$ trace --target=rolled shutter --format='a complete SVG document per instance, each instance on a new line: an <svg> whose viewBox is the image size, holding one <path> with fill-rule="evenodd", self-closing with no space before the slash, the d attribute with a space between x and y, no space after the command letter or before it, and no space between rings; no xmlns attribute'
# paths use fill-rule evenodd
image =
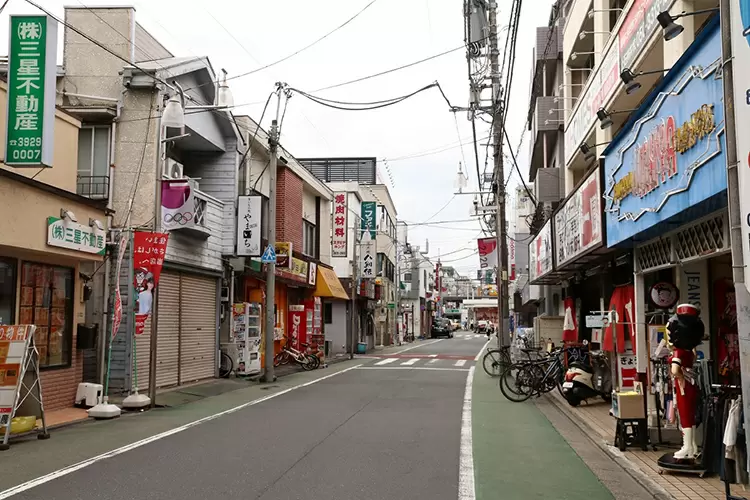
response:
<svg viewBox="0 0 750 500"><path fill-rule="evenodd" d="M171 272L163 271L160 277L158 296L158 307L159 311L157 345L157 369L156 382L157 388L178 385L179 345L180 331L179 327L180 307L180 274Z"/></svg>
<svg viewBox="0 0 750 500"><path fill-rule="evenodd" d="M215 278L200 277L195 275L183 274L181 278L181 298L182 311L180 318L180 384L214 377L216 364L216 335L217 329L216 314L216 292L217 282Z"/></svg>

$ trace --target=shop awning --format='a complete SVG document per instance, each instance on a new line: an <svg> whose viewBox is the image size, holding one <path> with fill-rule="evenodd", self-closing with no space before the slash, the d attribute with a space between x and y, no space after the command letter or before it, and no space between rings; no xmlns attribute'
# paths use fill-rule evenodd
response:
<svg viewBox="0 0 750 500"><path fill-rule="evenodd" d="M331 269L318 266L317 282L314 295L318 297L339 299L344 300L349 300L349 297L334 271Z"/></svg>

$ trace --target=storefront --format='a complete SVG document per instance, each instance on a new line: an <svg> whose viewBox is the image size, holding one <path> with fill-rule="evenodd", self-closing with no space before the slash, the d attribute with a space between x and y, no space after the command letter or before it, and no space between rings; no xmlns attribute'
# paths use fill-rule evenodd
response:
<svg viewBox="0 0 750 500"><path fill-rule="evenodd" d="M84 321L86 304L89 294L80 274L80 265L85 262L102 263L106 252L106 216L103 204L5 170L0 170L0 198L5 206L16 208L11 215L0 219L0 233L2 237L0 248L0 325L33 324L37 326L35 340L39 353L44 404L47 411L73 406L78 384L82 381L83 365L82 347L90 347L93 339L79 337L79 328Z"/></svg>
<svg viewBox="0 0 750 500"><path fill-rule="evenodd" d="M695 350L696 381L704 395L719 394L723 388L739 384L739 364L736 321L727 218L727 186L721 70L721 49L718 22L711 22L703 31L605 151L605 194L606 241L608 246L634 249L634 271L633 286L613 301L620 326L612 341L619 355L618 384L622 390L632 389L634 381L651 381L648 401L649 425L660 430L660 439L680 443L675 397L669 377L668 351L662 343L666 324L677 303L692 303L698 307L705 330L703 341ZM722 423L709 420L703 427L703 433L723 435ZM700 464L710 470L715 449L706 449ZM634 360L638 375L626 376L623 365ZM630 350L635 339L635 353Z"/></svg>

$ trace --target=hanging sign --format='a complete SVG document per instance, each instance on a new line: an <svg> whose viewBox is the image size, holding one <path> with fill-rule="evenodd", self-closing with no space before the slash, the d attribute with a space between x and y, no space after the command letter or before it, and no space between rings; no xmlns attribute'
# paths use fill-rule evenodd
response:
<svg viewBox="0 0 750 500"><path fill-rule="evenodd" d="M106 251L106 232L97 228L56 217L47 217L47 245L88 253L99 255L105 255Z"/></svg>
<svg viewBox="0 0 750 500"><path fill-rule="evenodd" d="M750 5L746 2L733 2L730 11L732 55L735 62L732 66L734 81L734 100L735 126L737 137L741 139L737 141L738 175L739 207L741 215L742 249L744 260L744 285L750 292L750 196L746 195L750 192L750 141L746 140L750 133L750 67L747 63L750 59Z"/></svg>
<svg viewBox="0 0 750 500"><path fill-rule="evenodd" d="M544 276L551 272L553 268L552 231L552 219L549 219L542 227L538 234L533 238L529 244L529 273L531 282Z"/></svg>
<svg viewBox="0 0 750 500"><path fill-rule="evenodd" d="M480 269L484 270L487 269L495 269L498 265L498 251L496 238L492 237L493 238L483 238L477 240L480 263Z"/></svg>
<svg viewBox="0 0 750 500"><path fill-rule="evenodd" d="M346 192L334 192L334 198L332 220L332 257L347 257L348 251L348 196Z"/></svg>
<svg viewBox="0 0 750 500"><path fill-rule="evenodd" d="M162 180L161 188L162 192L161 199L161 207L162 225L165 231L196 226L196 205L194 193L195 189L191 184L188 179L170 180Z"/></svg>
<svg viewBox="0 0 750 500"><path fill-rule="evenodd" d="M237 236L237 256L257 256L261 255L261 238L262 196L239 196L238 201Z"/></svg>
<svg viewBox="0 0 750 500"><path fill-rule="evenodd" d="M145 322L152 311L154 290L156 289L162 269L168 241L168 233L158 233L135 231L133 237L134 294L136 298L135 305L135 335L143 334Z"/></svg>
<svg viewBox="0 0 750 500"><path fill-rule="evenodd" d="M292 269L293 246L293 242L276 242L275 245L276 261L276 265L277 269L280 268Z"/></svg>
<svg viewBox="0 0 750 500"><path fill-rule="evenodd" d="M377 228L375 219L377 208L376 202L367 201L369 202L361 202L361 228L362 232L369 232L371 240L375 240Z"/></svg>
<svg viewBox="0 0 750 500"><path fill-rule="evenodd" d="M375 262L377 255L377 249L376 240L370 238L370 233L366 231L360 245L360 253L359 262L360 276L365 279L373 279L376 277Z"/></svg>
<svg viewBox="0 0 750 500"><path fill-rule="evenodd" d="M600 245L603 239L601 208L600 170L596 168L565 202L555 215L555 246L557 253L556 261L558 268Z"/></svg>
<svg viewBox="0 0 750 500"><path fill-rule="evenodd" d="M669 309L675 305L679 298L679 292L677 288L674 284L666 282L659 282L650 287L649 294L649 299L656 308L661 309Z"/></svg>
<svg viewBox="0 0 750 500"><path fill-rule="evenodd" d="M57 22L48 16L11 15L9 31L10 38L7 83L7 102L5 156L4 163L9 166L24 167L53 166L53 160L57 65Z"/></svg>

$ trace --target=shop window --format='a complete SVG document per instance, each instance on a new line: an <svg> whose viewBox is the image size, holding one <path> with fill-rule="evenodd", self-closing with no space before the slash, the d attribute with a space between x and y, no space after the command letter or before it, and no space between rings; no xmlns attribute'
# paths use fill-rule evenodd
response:
<svg viewBox="0 0 750 500"><path fill-rule="evenodd" d="M333 317L332 319L333 314L332 305L334 304L328 303L324 303L323 306L323 312L324 324L332 324L333 322Z"/></svg>
<svg viewBox="0 0 750 500"><path fill-rule="evenodd" d="M16 272L17 264L14 259L0 258L0 325L7 324L5 325L14 324L16 288Z"/></svg>
<svg viewBox="0 0 750 500"><path fill-rule="evenodd" d="M74 274L73 269L32 263L23 263L19 317L19 324L34 324L38 327L35 337L40 359L40 367L70 367L72 353Z"/></svg>
<svg viewBox="0 0 750 500"><path fill-rule="evenodd" d="M303 248L302 250L303 254L310 256L315 256L316 254L315 250L316 230L316 226L305 220L303 220Z"/></svg>

